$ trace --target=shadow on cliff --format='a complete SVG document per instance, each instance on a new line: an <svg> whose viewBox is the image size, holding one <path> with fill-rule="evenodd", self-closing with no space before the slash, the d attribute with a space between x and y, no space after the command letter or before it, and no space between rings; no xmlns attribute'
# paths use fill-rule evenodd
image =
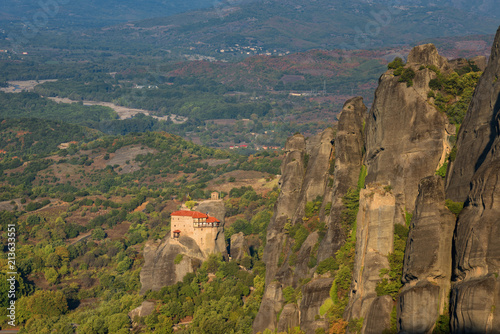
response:
<svg viewBox="0 0 500 334"><path fill-rule="evenodd" d="M481 166L484 162L487 156L491 149L494 142L498 135L498 131L496 122L499 110L500 110L500 93L497 97L496 102L493 109L493 117L491 118L490 125L490 134L488 143L479 157L475 165L475 171L477 171Z"/></svg>

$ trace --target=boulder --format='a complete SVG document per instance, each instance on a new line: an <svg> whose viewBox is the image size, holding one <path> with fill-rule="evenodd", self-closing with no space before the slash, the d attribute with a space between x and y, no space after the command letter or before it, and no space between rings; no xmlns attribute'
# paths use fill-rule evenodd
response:
<svg viewBox="0 0 500 334"><path fill-rule="evenodd" d="M155 309L156 305L155 302L149 301L144 301L140 306L134 309L128 313L129 319L133 320L137 317L145 317L151 314L152 314Z"/></svg>
<svg viewBox="0 0 500 334"><path fill-rule="evenodd" d="M237 261L243 259L244 255L249 255L249 248L245 239L243 232L238 232L240 233L233 234L230 239L230 253L232 260L236 260Z"/></svg>
<svg viewBox="0 0 500 334"><path fill-rule="evenodd" d="M387 330L391 327L390 320L390 315L392 311L393 306L393 302L392 297L385 295L387 296L381 296L376 298L371 305L367 315L367 319L363 326L362 331L367 334L378 334L383 332L383 330Z"/></svg>
<svg viewBox="0 0 500 334"><path fill-rule="evenodd" d="M292 329L300 325L300 313L296 304L286 304L281 312L277 328L278 333L284 332L288 332Z"/></svg>
<svg viewBox="0 0 500 334"><path fill-rule="evenodd" d="M151 241L147 242L144 248L144 264L140 274L141 288L140 293L143 294L149 290L158 291L165 286L172 285L178 282L182 281L183 277L188 273L194 272L206 258L194 240L186 236L182 236L178 239L172 239L168 236L161 241ZM180 256L180 263L178 260Z"/></svg>
<svg viewBox="0 0 500 334"><path fill-rule="evenodd" d="M323 317L318 317L320 308L324 301L330 297L329 292L333 282L333 278L318 278L320 279L315 279L306 284L302 289L302 298L300 304L300 311L301 319L300 323L301 329L307 333L315 333L317 329L328 329L328 320Z"/></svg>
<svg viewBox="0 0 500 334"><path fill-rule="evenodd" d="M421 280L416 285L409 287L405 287L400 294L398 300L398 333L417 334L430 334L442 309L439 304L444 300L440 300L440 294L443 290L439 286L426 280Z"/></svg>

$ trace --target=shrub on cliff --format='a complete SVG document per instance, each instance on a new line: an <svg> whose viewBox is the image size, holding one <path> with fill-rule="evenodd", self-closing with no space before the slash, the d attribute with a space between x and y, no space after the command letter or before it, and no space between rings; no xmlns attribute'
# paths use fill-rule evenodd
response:
<svg viewBox="0 0 500 334"><path fill-rule="evenodd" d="M393 61L388 64L388 69L396 69L402 67L404 67L404 62L401 57L396 57Z"/></svg>
<svg viewBox="0 0 500 334"><path fill-rule="evenodd" d="M415 76L415 72L410 68L405 68L402 72L398 81L401 82L405 82L407 83L407 87L409 87L413 86L413 80Z"/></svg>

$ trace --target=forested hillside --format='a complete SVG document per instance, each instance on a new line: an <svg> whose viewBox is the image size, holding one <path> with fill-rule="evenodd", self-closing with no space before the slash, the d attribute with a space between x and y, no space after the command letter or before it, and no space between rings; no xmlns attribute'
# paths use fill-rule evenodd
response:
<svg viewBox="0 0 500 334"><path fill-rule="evenodd" d="M203 326L207 316L203 310L215 303L220 306L220 326L240 327L243 334L250 327L262 293L262 276L265 269L259 261L262 254L259 250L270 213L278 192L274 180L280 162L278 156L270 153L248 157L198 146L167 133L152 133L110 137L90 129L54 121L30 119L1 119L2 146L0 166L2 195L0 206L2 230L7 232L7 224L16 224L18 243L18 306L17 321L29 333L53 330L62 333L73 333L78 322L78 333L100 332L109 333L127 332L132 323L127 313L146 299L154 299L163 304L162 309L171 310L167 318L163 312L155 313L135 324L144 330L171 332L171 326L190 316L193 321L192 328ZM242 262L246 269L241 270L235 262L225 263L215 256L195 275L185 277L184 282L155 294L139 295L139 274L142 262L141 247L147 239L163 238L169 229L169 214L187 199L196 202L209 198L212 190L219 191L229 209L228 214L227 237L239 232L256 235L253 254ZM242 315L241 324L227 322L235 311ZM221 296L231 299L232 310L223 311L225 303ZM1 301L4 307L8 301L6 294ZM254 285L257 289L248 297Z"/></svg>

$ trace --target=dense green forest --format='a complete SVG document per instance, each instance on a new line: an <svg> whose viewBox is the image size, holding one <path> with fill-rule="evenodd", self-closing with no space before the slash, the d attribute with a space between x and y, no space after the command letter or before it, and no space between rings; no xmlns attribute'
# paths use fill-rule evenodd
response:
<svg viewBox="0 0 500 334"><path fill-rule="evenodd" d="M157 310L151 315L138 321L143 333L155 332L171 333L173 325L188 317L192 318L191 326L184 333L220 333L230 329L237 333L248 333L260 303L264 285L264 267L261 261L262 248L251 257L245 258L240 263L245 269L241 270L236 262L223 262L216 256L212 256L197 273L185 276L183 282L143 296L137 295L140 287L139 274L143 258L137 249L148 239L162 237L168 232L168 213L161 209L165 200L146 190L137 191L130 201L121 204L90 195L72 201L66 209L56 207L31 214L1 212L4 232L7 224L19 219L17 231L20 245L17 250L19 261L19 278L18 319L26 333L53 331L61 333L74 333L74 323L79 324L76 333L115 333L128 332L131 325L127 313L144 300L157 301ZM233 205L239 202L238 212L252 216L259 210L267 213L252 220L258 234L264 235L271 208L278 195L274 191L263 198L249 187L240 197L230 197ZM107 233L117 226L129 227L119 240L107 238ZM85 217L87 213L96 216L85 225L70 223L76 215ZM133 209L148 198L153 198L144 213L132 213ZM75 242L74 238L83 233L90 236ZM48 289L36 289L33 283L47 285ZM244 200L251 196L255 203L252 207ZM85 305L93 300L99 301L93 306ZM6 298L2 301L2 307L7 302Z"/></svg>
<svg viewBox="0 0 500 334"><path fill-rule="evenodd" d="M265 269L261 261L266 227L279 191L271 186L267 192L257 192L250 186L230 186L239 184L238 171L252 171L262 173L270 182L279 171L280 156L267 152L249 157L196 145L177 136L158 132L137 133L124 136L107 136L98 131L57 121L34 119L0 119L3 150L0 154L1 188L0 217L3 242L7 240L7 224L15 224L17 236L17 320L25 333L59 332L64 333L126 333L132 325L127 313L145 300L155 300L159 308L152 315L139 320L138 327L142 332L172 333L172 326L188 316L193 319L188 333L213 333L225 328L235 329L235 333L247 333L258 309L263 291ZM170 213L185 199L198 201L210 198L210 192L220 187L232 189L221 193L229 210L228 217L238 217L238 223L228 231L227 238L240 231L256 235L261 246L240 263L245 269L240 269L237 262L224 262L216 256L211 257L196 274L186 276L182 282L157 292L140 295L139 271L143 262L141 248L147 240L162 238L169 230ZM5 316L8 301L6 292L0 301ZM1 290L8 291L7 279L2 279ZM2 253L2 266L7 265L7 253ZM212 167L207 163L212 160L218 162ZM252 223L253 231L243 227ZM207 332L207 321L211 323Z"/></svg>
<svg viewBox="0 0 500 334"><path fill-rule="evenodd" d="M24 93L12 94L0 92L0 117L23 117L38 118L54 120L62 120L69 123L78 124L85 126L95 127L100 121L107 120L117 119L118 115L110 108L98 106L86 106L77 103L69 104L58 103L50 100L41 98L37 93Z"/></svg>

